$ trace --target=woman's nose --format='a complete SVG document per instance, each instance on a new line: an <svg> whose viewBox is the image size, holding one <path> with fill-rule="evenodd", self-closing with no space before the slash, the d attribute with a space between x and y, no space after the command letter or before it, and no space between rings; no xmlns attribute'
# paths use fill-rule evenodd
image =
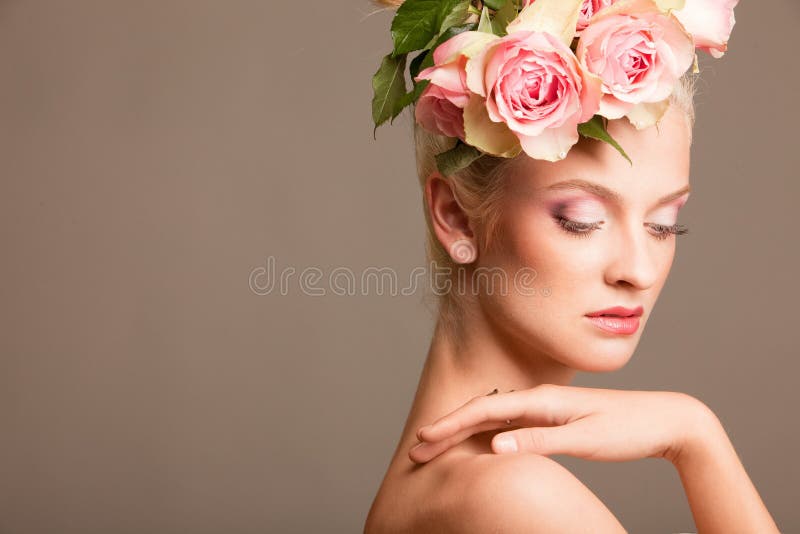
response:
<svg viewBox="0 0 800 534"><path fill-rule="evenodd" d="M663 261L664 254L656 247L655 238L649 234L647 229L644 225L632 223L620 229L611 245L611 249L605 275L607 283L614 285L628 285L642 290L651 287L658 280L661 266L658 262Z"/></svg>

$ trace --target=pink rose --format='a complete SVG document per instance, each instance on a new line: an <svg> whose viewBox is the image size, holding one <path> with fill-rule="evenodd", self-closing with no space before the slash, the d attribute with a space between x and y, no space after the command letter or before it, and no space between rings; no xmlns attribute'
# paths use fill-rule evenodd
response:
<svg viewBox="0 0 800 534"><path fill-rule="evenodd" d="M470 59L467 64L467 84L470 90L486 98L485 106L490 121L504 123L519 140L522 148L532 158L554 161L565 158L567 152L579 139L577 125L587 121L598 111L601 80L583 69L570 48L555 36L545 32L519 31L510 34L492 43L481 53Z"/></svg>
<svg viewBox="0 0 800 534"><path fill-rule="evenodd" d="M710 54L716 58L722 57L727 49L727 43L735 23L734 9L739 0L686 0L684 7L678 11L673 12L689 33L693 35L696 47Z"/></svg>
<svg viewBox="0 0 800 534"><path fill-rule="evenodd" d="M579 17L577 27L577 35L580 35L582 32L589 24L590 19L599 11L603 8L613 4L615 0L584 0Z"/></svg>
<svg viewBox="0 0 800 534"><path fill-rule="evenodd" d="M576 36L580 36L583 30L587 27L592 16L603 8L613 4L615 0L584 0L579 15L576 31ZM535 0L524 0L523 7L526 7L535 2Z"/></svg>
<svg viewBox="0 0 800 534"><path fill-rule="evenodd" d="M493 38L487 34L476 32L462 32L449 39L436 48L433 53L434 65L420 72L415 81L430 80L429 84L420 96L415 106L415 120L429 131L450 137L465 138L464 128L463 109L469 101L469 91L466 85L466 63L471 50L479 49L483 44Z"/></svg>
<svg viewBox="0 0 800 534"><path fill-rule="evenodd" d="M448 96L444 89L439 86L430 84L419 97L415 107L415 120L429 131L449 137L465 138L463 112L463 108L455 104Z"/></svg>
<svg viewBox="0 0 800 534"><path fill-rule="evenodd" d="M611 120L630 114L637 104L662 102L670 96L677 81L692 64L694 57L693 41L673 15L666 15L650 0L621 0L611 8L598 15L584 31L578 43L576 54L583 67L602 78L602 96L599 113ZM638 123L638 127L649 126L660 117L660 113Z"/></svg>
<svg viewBox="0 0 800 534"><path fill-rule="evenodd" d="M727 44L735 24L734 9L740 0L685 0L684 8L672 11L685 28L693 37L696 48L703 50L716 58L722 57L727 49ZM580 36L594 14L603 8L616 3L619 0L584 0L579 17L576 36ZM536 0L524 0L523 8L531 4Z"/></svg>

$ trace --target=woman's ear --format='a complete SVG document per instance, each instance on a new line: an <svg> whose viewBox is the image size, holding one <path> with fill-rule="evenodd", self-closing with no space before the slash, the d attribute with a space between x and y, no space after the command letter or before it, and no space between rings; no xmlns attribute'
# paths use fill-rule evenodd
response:
<svg viewBox="0 0 800 534"><path fill-rule="evenodd" d="M426 178L425 189L426 202L429 210L433 230L439 241L457 263L469 263L475 260L477 248L474 235L468 217L457 200L450 181L436 171Z"/></svg>

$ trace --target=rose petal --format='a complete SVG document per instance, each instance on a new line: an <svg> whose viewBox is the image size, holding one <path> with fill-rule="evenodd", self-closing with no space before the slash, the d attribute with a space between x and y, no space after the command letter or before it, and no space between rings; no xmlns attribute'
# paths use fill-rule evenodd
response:
<svg viewBox="0 0 800 534"><path fill-rule="evenodd" d="M494 122L490 119L486 110L485 99L473 94L464 110L465 142L487 153L503 157L513 157L520 152L519 140L504 123Z"/></svg>
<svg viewBox="0 0 800 534"><path fill-rule="evenodd" d="M654 0L616 0L612 5L601 10L591 21L592 24L611 16L622 14L634 15L646 13L663 13Z"/></svg>
<svg viewBox="0 0 800 534"><path fill-rule="evenodd" d="M565 158L568 152L578 141L580 136L575 125L571 124L566 124L560 127L546 128L539 136L520 136L520 143L524 152L532 158L545 160L554 162Z"/></svg>
<svg viewBox="0 0 800 534"><path fill-rule="evenodd" d="M507 30L509 34L519 31L537 31L546 32L557 37L569 47L575 34L580 12L583 4L583 0L537 0L523 8L515 19L508 25Z"/></svg>
<svg viewBox="0 0 800 534"><path fill-rule="evenodd" d="M675 10L682 9L685 5L686 0L655 0L655 2L662 11L667 12L670 10Z"/></svg>
<svg viewBox="0 0 800 534"><path fill-rule="evenodd" d="M488 43L500 39L495 35L483 32L473 31L467 31L457 34L441 44L434 51L433 56L435 65L439 65L454 61L459 54L469 58L480 52Z"/></svg>
<svg viewBox="0 0 800 534"><path fill-rule="evenodd" d="M691 66L695 55L693 40L673 14L662 12L652 0L619 0L613 5L600 11L593 19L580 38L576 52L578 59L586 70L601 76L603 83L603 96L600 106L600 114L611 119L619 118L627 114L635 104L642 102L661 102L671 94L677 81Z"/></svg>
<svg viewBox="0 0 800 534"><path fill-rule="evenodd" d="M464 123L462 110L446 98L438 86L431 84L425 89L415 105L415 120L427 130L450 137L457 137L464 140Z"/></svg>
<svg viewBox="0 0 800 534"><path fill-rule="evenodd" d="M639 130L655 125L661 118L669 107L669 98L660 102L650 103L640 103L636 105L627 113L627 117L632 125Z"/></svg>
<svg viewBox="0 0 800 534"><path fill-rule="evenodd" d="M597 113L609 119L618 119L623 117L633 108L635 104L620 100L612 95L604 95L600 102L599 110Z"/></svg>
<svg viewBox="0 0 800 534"><path fill-rule="evenodd" d="M738 0L686 0L685 5L682 9L674 11L676 17L693 37L697 48L705 51L716 58L722 57L727 49L727 45L730 35L735 24L734 8L738 4Z"/></svg>
<svg viewBox="0 0 800 534"><path fill-rule="evenodd" d="M599 111L602 94L602 79L594 74L583 69L583 77L582 81L584 85L581 95L581 101L582 113L578 119L578 123L582 123L587 121Z"/></svg>
<svg viewBox="0 0 800 534"><path fill-rule="evenodd" d="M456 61L451 63L440 66L436 66L428 68L420 72L416 79L417 81L424 80L430 80L431 84L438 86L443 90L447 98L457 105L463 108L466 104L467 100L463 66L465 61Z"/></svg>
<svg viewBox="0 0 800 534"><path fill-rule="evenodd" d="M492 47L490 44L480 52L468 60L465 68L466 72L466 85L470 91L484 97L486 96L486 86L484 77L487 55L491 53Z"/></svg>

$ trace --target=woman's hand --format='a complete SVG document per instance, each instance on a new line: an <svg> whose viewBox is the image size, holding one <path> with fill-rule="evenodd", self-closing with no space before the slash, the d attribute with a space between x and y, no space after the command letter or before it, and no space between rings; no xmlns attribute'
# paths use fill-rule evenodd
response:
<svg viewBox="0 0 800 534"><path fill-rule="evenodd" d="M420 428L416 434L421 443L409 450L411 460L418 463L426 462L476 433L515 426L521 428L495 434L490 445L495 453L516 452L533 452L541 455L564 454L597 461L626 461L649 457L663 457L674 462L684 445L695 437L714 416L710 409L698 399L684 393L665 391L631 391L542 384L531 389L478 396L431 424Z"/></svg>

